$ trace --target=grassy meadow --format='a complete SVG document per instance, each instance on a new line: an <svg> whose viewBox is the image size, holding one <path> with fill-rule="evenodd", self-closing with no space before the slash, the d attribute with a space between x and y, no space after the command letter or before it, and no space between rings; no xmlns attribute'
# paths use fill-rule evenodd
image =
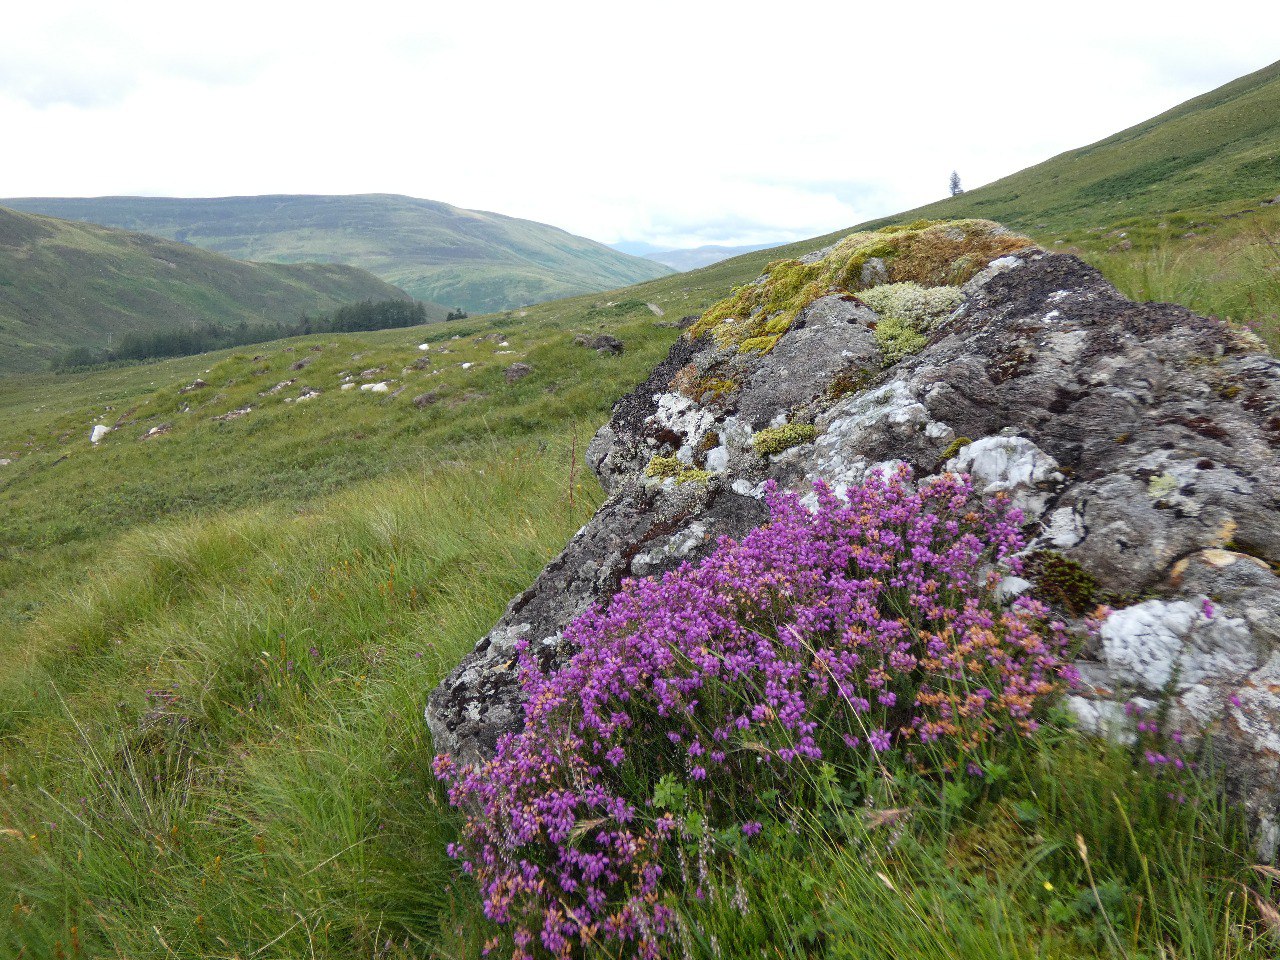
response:
<svg viewBox="0 0 1280 960"><path fill-rule="evenodd" d="M365 334L326 334L131 367L0 380L0 548L0 958L478 957L491 934L474 888L443 852L458 826L430 772L431 743L421 716L426 694L590 515L601 495L581 456L612 403L666 354L680 317L699 313L773 260L825 244L825 237L617 291L446 324ZM765 833L753 852L706 880L707 899L687 901L681 950L698 957L1266 958L1278 949L1256 897L1275 897L1251 864L1244 830L1206 783L1171 785L1146 771L1129 748L1101 746L1058 726L1005 758L992 786L964 798L912 786L894 800L911 814L898 823L872 823L839 800ZM1272 215L1262 211L1195 238L1166 237L1108 254L1116 239L1088 233L1054 249L1079 249L1132 295L1165 297L1258 326L1275 347ZM627 344L621 357L574 346L574 335L608 331ZM94 424L114 427L96 448L88 442ZM512 383L504 371L518 361L533 370ZM748 891L747 912L732 904L739 888ZM358 389L389 380L385 394Z"/></svg>

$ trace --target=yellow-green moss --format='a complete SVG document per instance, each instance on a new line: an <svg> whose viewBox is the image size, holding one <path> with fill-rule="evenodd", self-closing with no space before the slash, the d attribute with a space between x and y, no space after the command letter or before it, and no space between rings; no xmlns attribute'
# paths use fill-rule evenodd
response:
<svg viewBox="0 0 1280 960"><path fill-rule="evenodd" d="M709 482L712 475L709 471L698 469L689 468L681 471L675 478L677 484L681 485L693 483L706 485Z"/></svg>
<svg viewBox="0 0 1280 960"><path fill-rule="evenodd" d="M765 428L757 432L752 439L754 449L757 454L762 456L779 453L794 446L813 441L817 435L817 428L811 424L796 424Z"/></svg>
<svg viewBox="0 0 1280 960"><path fill-rule="evenodd" d="M884 317L877 324L874 334L881 351L885 368L891 366L908 356L921 350L927 342L927 338L922 334L907 320L896 317Z"/></svg>
<svg viewBox="0 0 1280 960"><path fill-rule="evenodd" d="M705 378L696 385L697 393L696 398L703 402L707 402L728 394L738 389L739 385L735 380L721 378Z"/></svg>
<svg viewBox="0 0 1280 960"><path fill-rule="evenodd" d="M963 301L963 296L958 288L950 286L925 287L910 281L883 284L861 292L858 298L882 317L894 317L907 321L918 330L931 330L944 318L953 313Z"/></svg>
<svg viewBox="0 0 1280 960"><path fill-rule="evenodd" d="M969 445L973 442L969 437L961 436L954 439L942 453L940 459L944 463L956 456L960 450Z"/></svg>
<svg viewBox="0 0 1280 960"><path fill-rule="evenodd" d="M777 333L772 335L767 335L748 338L740 343L738 348L740 352L745 353L749 352L768 353L776 343L781 335L781 333Z"/></svg>
<svg viewBox="0 0 1280 960"><path fill-rule="evenodd" d="M674 479L677 484L697 483L704 484L708 482L712 475L709 471L691 468L686 465L675 456L658 456L652 458L644 471L647 477L658 479Z"/></svg>
<svg viewBox="0 0 1280 960"><path fill-rule="evenodd" d="M646 468L645 473L646 477L663 479L676 477L686 466L675 456L663 456L657 455L652 458Z"/></svg>
<svg viewBox="0 0 1280 960"><path fill-rule="evenodd" d="M728 298L708 309L690 331L694 338L710 332L721 345L767 353L805 307L830 291L857 291L864 288L863 268L873 257L884 262L886 283L910 281L928 287L963 284L994 258L1032 245L1028 239L1011 233L986 220L961 220L939 223L924 221L879 232L853 234L840 241L824 259L808 264L795 260L774 261L759 281L739 288Z"/></svg>
<svg viewBox="0 0 1280 960"><path fill-rule="evenodd" d="M1162 473L1153 477L1149 480L1147 494L1154 499L1160 499L1176 491L1179 485L1178 480L1174 476L1167 473Z"/></svg>

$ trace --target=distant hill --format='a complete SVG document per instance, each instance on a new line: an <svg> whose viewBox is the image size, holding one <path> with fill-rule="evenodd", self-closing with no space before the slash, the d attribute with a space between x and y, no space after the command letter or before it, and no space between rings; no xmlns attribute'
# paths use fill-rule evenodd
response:
<svg viewBox="0 0 1280 960"><path fill-rule="evenodd" d="M110 335L172 328L188 322L293 321L302 313L330 310L343 304L369 299L407 298L403 291L362 270L339 264L260 264L243 262L169 240L0 208L0 371L28 371L42 368L47 360L73 346L104 347ZM433 304L431 313L443 319L444 310Z"/></svg>
<svg viewBox="0 0 1280 960"><path fill-rule="evenodd" d="M1279 61L1091 145L1069 151L980 188L878 221L871 225L922 218L983 217L1026 231L1058 232L1110 226L1131 218L1152 218L1167 214L1187 215L1223 204L1268 199L1280 194L1280 65Z"/></svg>
<svg viewBox="0 0 1280 960"><path fill-rule="evenodd" d="M778 244L762 244L743 246L728 246L708 245L692 248L644 253L644 258L662 264L680 272L698 269L743 254L772 248Z"/></svg>
<svg viewBox="0 0 1280 960"><path fill-rule="evenodd" d="M544 224L397 195L370 194L346 196L272 196L189 199L126 197L84 198L29 198L0 201L16 209L154 234L241 259L280 263L311 261L356 265L422 299L481 314L589 292L616 288L666 275L670 269Z"/></svg>

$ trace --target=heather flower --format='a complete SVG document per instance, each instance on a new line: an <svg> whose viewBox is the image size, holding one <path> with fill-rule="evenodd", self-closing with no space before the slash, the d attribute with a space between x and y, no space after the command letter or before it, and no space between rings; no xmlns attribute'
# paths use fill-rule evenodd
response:
<svg viewBox="0 0 1280 960"><path fill-rule="evenodd" d="M609 605L589 610L567 627L563 638L575 652L567 663L547 669L526 641L517 645L525 705L525 729L501 739L490 762L465 769L438 757L435 772L449 785L450 802L469 813L460 843L451 851L480 884L489 919L511 927L517 955L574 956L588 943L608 943L610 953L656 956L662 939L677 930L668 899L689 891L685 845L696 841L700 887L715 851L711 835L732 827L750 841L775 812L758 799L769 788L799 803L818 769L850 770L896 751L920 773L949 777L966 768L966 757L991 738L1033 733L1044 702L1074 677L1064 658L1065 626L1046 623L1046 607L1025 597L1004 609L993 599L994 571L1018 571L1021 516L1003 500L980 504L967 479L948 474L914 488L906 469L836 494L819 483L812 511L796 496L769 491L770 522L737 542L724 538L707 558L654 579L625 581Z"/></svg>

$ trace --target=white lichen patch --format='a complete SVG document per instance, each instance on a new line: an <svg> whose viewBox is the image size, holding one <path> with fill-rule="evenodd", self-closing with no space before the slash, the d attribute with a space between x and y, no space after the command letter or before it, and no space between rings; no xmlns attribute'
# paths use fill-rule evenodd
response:
<svg viewBox="0 0 1280 960"><path fill-rule="evenodd" d="M958 308L964 300L964 294L955 286L925 287L910 281L898 283L883 284L863 291L858 296L862 301L882 317L903 321L918 330L931 330Z"/></svg>
<svg viewBox="0 0 1280 960"><path fill-rule="evenodd" d="M1008 495L1015 506L1021 509L1027 521L1034 521L1043 514L1053 490L1065 481L1056 461L1030 440L1019 436L993 436L983 438L965 446L944 466L948 472L969 474L979 492L988 497L1002 492Z"/></svg>
<svg viewBox="0 0 1280 960"><path fill-rule="evenodd" d="M814 444L813 461L807 482L822 480L833 486L857 483L865 476L869 467L867 461L854 452L868 448L872 440L887 437L904 437L927 429L931 421L927 410L903 381L895 380L877 389L846 398L819 418L816 424L820 433Z"/></svg>
<svg viewBox="0 0 1280 960"><path fill-rule="evenodd" d="M1207 617L1204 605L1182 600L1151 600L1111 613L1103 623L1100 631L1104 662L1119 682L1150 692L1162 692L1174 682L1179 689L1188 689L1202 683L1241 678L1258 666L1258 654L1245 621L1219 612Z"/></svg>

